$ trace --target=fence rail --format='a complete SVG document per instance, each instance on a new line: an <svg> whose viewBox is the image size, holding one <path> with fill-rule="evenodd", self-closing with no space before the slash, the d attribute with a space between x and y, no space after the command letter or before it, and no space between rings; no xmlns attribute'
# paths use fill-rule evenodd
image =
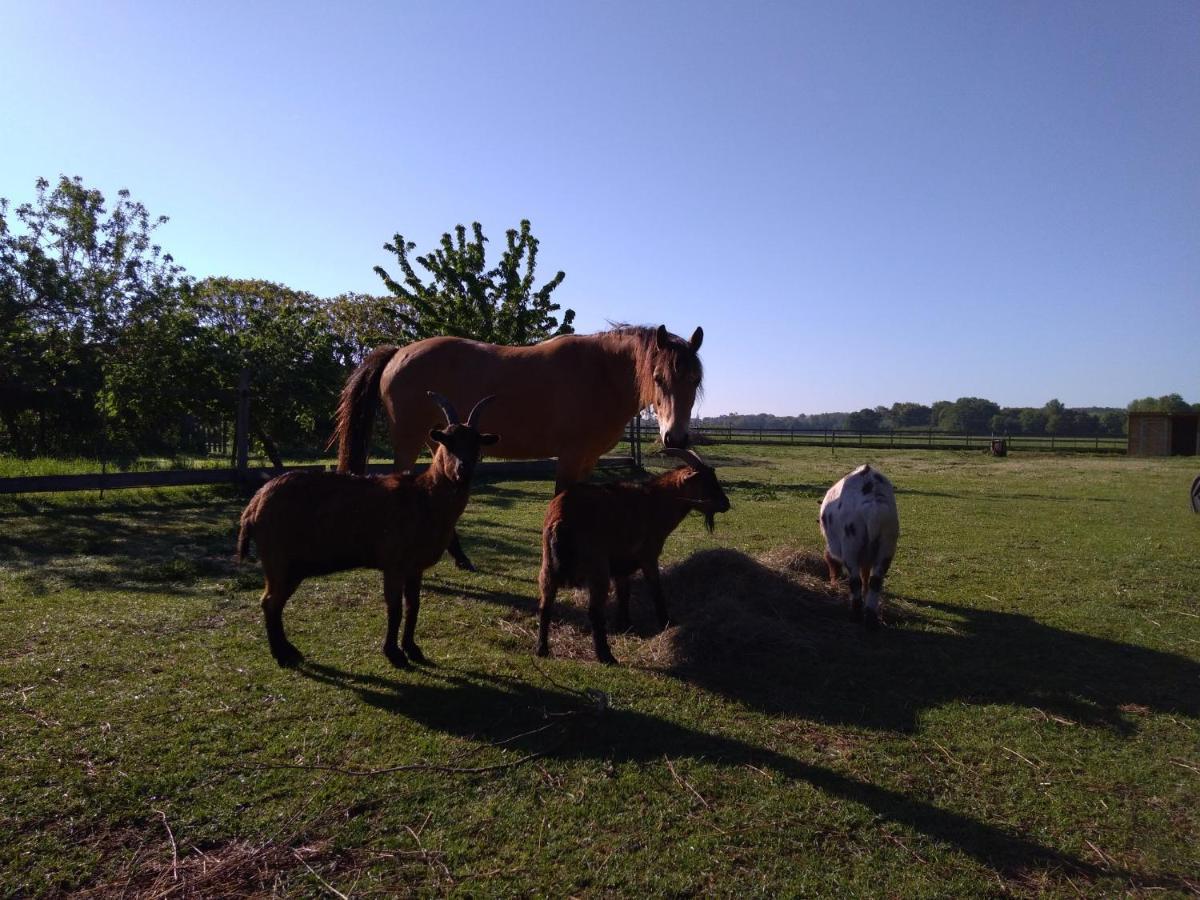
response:
<svg viewBox="0 0 1200 900"><path fill-rule="evenodd" d="M895 449L986 450L993 440L1002 437L1010 450L1062 452L1125 453L1128 439L1123 436L1071 435L988 435L940 432L935 430L915 431L908 430L862 431L839 429L796 429L748 428L702 425L691 427L691 433L701 439L697 443L746 443L805 446L852 447L869 447Z"/></svg>

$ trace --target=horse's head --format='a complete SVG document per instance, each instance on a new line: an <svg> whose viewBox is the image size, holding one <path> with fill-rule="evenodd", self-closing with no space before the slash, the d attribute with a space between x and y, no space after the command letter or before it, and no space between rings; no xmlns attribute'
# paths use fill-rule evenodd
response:
<svg viewBox="0 0 1200 900"><path fill-rule="evenodd" d="M684 448L688 445L688 429L695 399L701 384L703 373L698 354L703 338L703 329L697 326L689 342L666 331L665 325L660 325L656 331L652 370L654 383L654 404L659 424L660 436L665 447Z"/></svg>

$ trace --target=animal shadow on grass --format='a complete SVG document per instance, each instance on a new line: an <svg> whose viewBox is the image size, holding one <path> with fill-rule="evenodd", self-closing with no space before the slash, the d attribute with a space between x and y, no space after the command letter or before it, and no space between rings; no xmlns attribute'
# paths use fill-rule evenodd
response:
<svg viewBox="0 0 1200 900"><path fill-rule="evenodd" d="M833 591L823 578L824 563L816 553L778 553L758 560L728 549L699 552L664 573L664 585L680 624L649 642L636 662L766 711L836 724L902 731L914 731L922 712L950 702L1012 704L1045 710L1084 724L1131 735L1137 727L1125 711L1147 709L1166 714L1200 715L1200 665L1185 657L1050 627L1019 613L975 609L885 593L884 621L894 626L869 635L849 619L844 583Z"/></svg>
<svg viewBox="0 0 1200 900"><path fill-rule="evenodd" d="M357 694L364 703L442 733L469 740L502 744L512 753L563 761L588 760L612 765L661 763L663 757L701 759L732 768L751 766L770 769L786 779L803 782L831 796L862 805L880 817L957 848L995 870L1015 878L1036 871L1062 871L1087 878L1117 878L1143 885L1181 886L1178 878L1106 869L1001 828L829 769L739 740L682 726L657 716L614 706L597 711L568 688L535 686L515 678L443 667L402 682L391 677L357 674L330 666L305 662L298 671L310 679Z"/></svg>

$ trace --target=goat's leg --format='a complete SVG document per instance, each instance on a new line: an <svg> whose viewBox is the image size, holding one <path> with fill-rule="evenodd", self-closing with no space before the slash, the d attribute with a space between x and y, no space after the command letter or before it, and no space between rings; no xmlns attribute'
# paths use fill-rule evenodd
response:
<svg viewBox="0 0 1200 900"><path fill-rule="evenodd" d="M856 568L849 571L849 582L851 606L851 617L856 621L861 621L863 614L862 579L859 570Z"/></svg>
<svg viewBox="0 0 1200 900"><path fill-rule="evenodd" d="M868 589L866 600L865 624L868 629L876 629L880 623L880 604L883 581L890 567L892 557L886 557L881 562L877 562L870 573L867 583Z"/></svg>
<svg viewBox="0 0 1200 900"><path fill-rule="evenodd" d="M603 577L592 577L588 582L589 598L588 613L592 628L595 654L598 661L608 665L616 665L617 661L613 656L608 645L605 615L605 606L607 601L609 588L609 579L606 573Z"/></svg>
<svg viewBox="0 0 1200 900"><path fill-rule="evenodd" d="M404 621L403 626L402 649L411 660L420 664L425 664L427 660L422 652L416 644L414 638L420 603L419 598L422 576L419 574L406 580L404 584Z"/></svg>
<svg viewBox="0 0 1200 900"><path fill-rule="evenodd" d="M619 576L613 578L617 605L617 613L614 623L614 629L619 632L625 632L630 630L631 626L629 607L631 589L629 576Z"/></svg>
<svg viewBox="0 0 1200 900"><path fill-rule="evenodd" d="M410 664L404 651L397 644L397 637L402 617L402 601L404 581L400 573L389 570L384 572L384 591L387 610L387 626L382 651L392 665L398 668L409 668Z"/></svg>
<svg viewBox="0 0 1200 900"><path fill-rule="evenodd" d="M836 585L838 579L841 573L841 564L827 549L824 554L824 558L827 565L829 576L829 581L831 585Z"/></svg>
<svg viewBox="0 0 1200 900"><path fill-rule="evenodd" d="M667 607L665 595L662 585L657 560L646 564L642 568L643 575L651 591L660 628L666 628L672 624Z"/></svg>
<svg viewBox="0 0 1200 900"><path fill-rule="evenodd" d="M261 601L270 650L277 663L282 666L293 666L303 661L303 654L287 639L282 622L282 613L285 605L298 586L299 581L283 577L267 578L266 586Z"/></svg>
<svg viewBox="0 0 1200 900"><path fill-rule="evenodd" d="M540 590L539 611L538 640L536 650L536 654L541 657L549 657L549 646L548 642L551 617L558 587L556 579L544 565L539 575L539 586Z"/></svg>

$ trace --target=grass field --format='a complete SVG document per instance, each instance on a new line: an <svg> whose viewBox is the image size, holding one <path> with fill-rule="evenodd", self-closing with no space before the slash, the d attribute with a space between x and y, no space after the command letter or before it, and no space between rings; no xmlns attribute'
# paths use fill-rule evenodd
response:
<svg viewBox="0 0 1200 900"><path fill-rule="evenodd" d="M711 537L693 515L667 544L668 590L679 626L657 635L651 609L634 594L634 633L613 638L616 670L592 662L581 602L562 595L549 661L532 656L539 527L549 485L515 481L480 484L463 521L464 540L481 573L463 575L444 562L427 574L418 639L434 666L393 671L379 652L384 622L378 575L360 572L306 582L286 612L290 637L308 656L299 670L278 669L261 634L258 567L231 563L240 499L218 488L0 499L0 894L222 895L279 892L300 895L701 895L706 896L1200 893L1200 522L1186 500L1196 461L871 451L898 487L902 541L885 593L885 629L864 635L812 575L817 501L827 486L867 457L812 448L707 447L734 504Z"/></svg>

